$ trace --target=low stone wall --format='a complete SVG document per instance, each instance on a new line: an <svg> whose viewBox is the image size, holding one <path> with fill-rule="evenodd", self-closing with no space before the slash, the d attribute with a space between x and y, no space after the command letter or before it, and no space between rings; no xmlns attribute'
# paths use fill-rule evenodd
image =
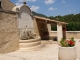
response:
<svg viewBox="0 0 80 60"><path fill-rule="evenodd" d="M76 39L80 39L80 31L66 31L66 38L69 38L74 37ZM57 31L51 31L50 34L50 36L57 36Z"/></svg>

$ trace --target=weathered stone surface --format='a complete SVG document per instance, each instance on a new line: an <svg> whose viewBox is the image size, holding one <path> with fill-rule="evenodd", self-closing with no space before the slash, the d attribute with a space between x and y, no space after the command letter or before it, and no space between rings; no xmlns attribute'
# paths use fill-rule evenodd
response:
<svg viewBox="0 0 80 60"><path fill-rule="evenodd" d="M7 10L12 10L12 8L16 5L14 4L11 2L9 1L11 0L1 0L2 8L2 9Z"/></svg>
<svg viewBox="0 0 80 60"><path fill-rule="evenodd" d="M21 28L23 29L20 29L20 39L24 40L33 39L36 37L35 33L30 29L24 28L26 29Z"/></svg>
<svg viewBox="0 0 80 60"><path fill-rule="evenodd" d="M36 35L33 30L29 29L31 30L28 30L29 39L32 39L36 38Z"/></svg>
<svg viewBox="0 0 80 60"><path fill-rule="evenodd" d="M0 53L5 53L12 52L18 50L19 46L18 47L18 43L19 45L17 37L15 36L17 36L16 33L0 33L1 36L2 34L2 38L0 35ZM14 38L15 38L15 39L14 40Z"/></svg>
<svg viewBox="0 0 80 60"><path fill-rule="evenodd" d="M39 32L36 19L34 18L33 22L34 28L34 32L35 32L37 36L39 36Z"/></svg>
<svg viewBox="0 0 80 60"><path fill-rule="evenodd" d="M14 51L19 49L19 40L18 31L17 24L17 20L14 16L14 15L2 13L2 19L0 19L0 53L6 53ZM15 39L14 40L14 38L15 38Z"/></svg>
<svg viewBox="0 0 80 60"><path fill-rule="evenodd" d="M40 37L36 37L38 38L26 40L19 40L19 45L20 47L19 51L27 51L36 50L40 48L41 46L41 42Z"/></svg>
<svg viewBox="0 0 80 60"><path fill-rule="evenodd" d="M29 39L28 30L29 29L20 29L20 39L25 40Z"/></svg>

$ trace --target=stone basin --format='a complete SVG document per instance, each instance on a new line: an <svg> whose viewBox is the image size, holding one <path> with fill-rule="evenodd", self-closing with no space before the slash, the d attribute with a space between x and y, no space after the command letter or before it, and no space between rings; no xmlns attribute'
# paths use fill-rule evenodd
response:
<svg viewBox="0 0 80 60"><path fill-rule="evenodd" d="M41 41L40 37L38 37L34 39L24 40L19 40L19 48L20 46L19 51L28 51L35 50L39 49L41 45Z"/></svg>

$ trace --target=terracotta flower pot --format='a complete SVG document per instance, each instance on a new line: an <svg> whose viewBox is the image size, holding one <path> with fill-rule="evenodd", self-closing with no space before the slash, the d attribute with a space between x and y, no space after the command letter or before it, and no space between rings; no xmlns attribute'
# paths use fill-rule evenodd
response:
<svg viewBox="0 0 80 60"><path fill-rule="evenodd" d="M59 46L58 56L59 60L76 60L77 56L76 47L63 47Z"/></svg>

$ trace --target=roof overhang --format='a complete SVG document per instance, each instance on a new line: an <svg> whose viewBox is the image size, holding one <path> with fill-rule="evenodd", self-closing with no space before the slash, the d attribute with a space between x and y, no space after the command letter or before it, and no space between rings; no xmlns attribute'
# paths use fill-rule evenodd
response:
<svg viewBox="0 0 80 60"><path fill-rule="evenodd" d="M64 25L64 24L68 24L69 23L59 21L53 20L47 18L36 16L33 17L37 19L35 20L39 20L38 21L47 23L51 24L55 23L56 25L58 23Z"/></svg>

